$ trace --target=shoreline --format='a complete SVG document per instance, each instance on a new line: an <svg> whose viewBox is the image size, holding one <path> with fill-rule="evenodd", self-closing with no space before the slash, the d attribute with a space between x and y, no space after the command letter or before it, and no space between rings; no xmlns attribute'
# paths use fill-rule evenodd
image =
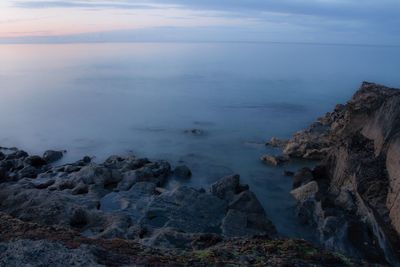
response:
<svg viewBox="0 0 400 267"><path fill-rule="evenodd" d="M34 241L39 246L49 246L48 241L63 251L57 257L66 257L71 254L79 260L86 259L86 263L102 265L101 258L91 250L116 242L122 247L118 249L113 247L112 252L130 263L138 264L140 260L131 254L137 249L143 252L149 266L159 264L165 260L167 264L174 264L172 258L153 258L154 249L163 255L178 255L180 251L185 254L181 262L174 262L184 266L194 259L193 266L241 260L245 264L252 264L258 260L248 251L242 255L237 254L227 257L221 255L246 243L253 249L280 248L268 252L260 263L276 260L288 264L313 264L317 266L358 265L358 261L319 249L303 241L280 238L268 215L249 186L241 183L239 175L223 177L205 190L182 186L169 190L163 187L173 175L190 180L191 170L184 166L178 166L173 170L167 161L151 161L133 156L111 156L102 163L93 163L89 156L70 164L59 166L51 165L63 156L63 151L48 151L42 156L30 156L24 151L13 148L0 155L0 218L6 222L12 222L11 228L26 227L34 232L9 234L3 229L0 252L5 254L4 262L29 260L25 254L19 259L12 258L11 254ZM399 252L395 250L398 238L396 210L385 213L384 200L379 194L370 194L383 170L387 167L381 158L376 166L376 145L361 131L382 108L391 109L390 113L400 112L394 103L400 98L399 92L376 84L364 83L347 105L338 105L334 112L326 114L308 129L297 133L287 142L273 141L277 147L283 147L284 156L264 157L263 160L273 165L282 165L292 158L321 160L321 164L312 169L304 168L293 174L294 184L292 194L298 202L297 212L301 221L314 227L320 235L321 244L327 249L384 266L388 262L397 266ZM367 177L367 187L362 190L357 186L357 163L366 159L372 165L373 175ZM396 131L395 115L383 121L384 125L370 125L371 133L376 133L379 129ZM380 152L389 153L392 140L396 146L396 135L391 135L391 139L382 141ZM332 171L340 160L345 160L339 171L346 169L351 176L341 175L337 185L337 172ZM43 230L60 229L62 238L43 235ZM391 188L397 190L397 177L388 177ZM388 183L378 184L388 197L397 192L387 192ZM392 164L389 168L395 174L398 168ZM123 266L106 261L105 266ZM304 255L298 252L304 249L311 252ZM45 256L50 256L56 251L48 250ZM121 254L129 246L136 247ZM89 243L90 249L81 248ZM63 236L68 233L69 237L65 241ZM68 246L74 240L73 249ZM355 182L348 177L355 177Z"/></svg>

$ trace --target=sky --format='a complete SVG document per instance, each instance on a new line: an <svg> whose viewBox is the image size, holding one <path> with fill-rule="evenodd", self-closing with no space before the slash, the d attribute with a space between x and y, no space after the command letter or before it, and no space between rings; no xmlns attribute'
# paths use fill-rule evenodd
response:
<svg viewBox="0 0 400 267"><path fill-rule="evenodd" d="M0 43L63 42L123 42L146 41L172 41L205 42L211 41L232 42L293 42L380 45L400 45L400 0L226 0L55 0L0 0Z"/></svg>

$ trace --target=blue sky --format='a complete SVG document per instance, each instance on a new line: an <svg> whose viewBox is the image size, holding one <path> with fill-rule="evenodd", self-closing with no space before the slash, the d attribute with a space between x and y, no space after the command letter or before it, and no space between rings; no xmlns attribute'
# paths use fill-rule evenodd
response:
<svg viewBox="0 0 400 267"><path fill-rule="evenodd" d="M311 42L324 43L400 45L400 0L233 0L94 0L0 0L0 42L75 42L162 41L255 41L278 42Z"/></svg>

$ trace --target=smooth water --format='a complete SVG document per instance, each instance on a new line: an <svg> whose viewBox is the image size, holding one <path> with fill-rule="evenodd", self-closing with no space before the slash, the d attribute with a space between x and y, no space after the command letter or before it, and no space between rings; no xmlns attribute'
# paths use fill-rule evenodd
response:
<svg viewBox="0 0 400 267"><path fill-rule="evenodd" d="M248 183L261 201L270 217L283 235L310 238L304 228L297 223L293 213L295 204L289 194L292 185L291 178L283 176L283 167L269 167L258 161L262 154L280 152L266 147L263 143L273 136L288 137L294 132L303 128L339 103L346 101L364 80L382 83L391 86L400 86L400 47L332 46L248 43L140 43L132 44L13 45L0 45L0 146L16 146L29 152L40 154L47 149L68 149L64 162L71 162L85 155L96 156L97 161L103 161L108 155L131 153L153 159L166 159L175 165L182 161L190 167L194 174L190 181L172 180L170 187L182 183L203 188L226 174L241 173L243 183ZM185 134L184 129L198 128L205 131L204 137ZM295 163L285 168L294 170L303 163Z"/></svg>

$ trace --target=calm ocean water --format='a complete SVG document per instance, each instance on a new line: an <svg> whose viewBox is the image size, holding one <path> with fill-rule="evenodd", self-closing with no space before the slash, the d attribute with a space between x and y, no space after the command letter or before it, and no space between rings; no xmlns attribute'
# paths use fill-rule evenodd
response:
<svg viewBox="0 0 400 267"><path fill-rule="evenodd" d="M153 159L166 159L175 165L182 161L193 170L194 175L190 181L173 180L169 186L175 186L182 183L197 187L206 186L226 174L239 173L261 200L269 216L284 235L309 238L307 230L297 224L293 214L295 202L290 198L291 179L282 175L284 169L266 166L259 162L261 154L278 152L264 146L265 141L273 136L288 137L294 132L303 128L339 103L348 100L364 79L400 88L400 47L386 47L232 43L179 44L175 43L141 43L137 44L10 45L0 45L0 146L16 146L29 152L40 154L47 149L68 149L64 162L71 162L85 155L95 156L97 161L103 161L108 155L129 153ZM198 128L206 131L204 136L185 135L184 129ZM303 163L295 163L284 168L293 170Z"/></svg>

